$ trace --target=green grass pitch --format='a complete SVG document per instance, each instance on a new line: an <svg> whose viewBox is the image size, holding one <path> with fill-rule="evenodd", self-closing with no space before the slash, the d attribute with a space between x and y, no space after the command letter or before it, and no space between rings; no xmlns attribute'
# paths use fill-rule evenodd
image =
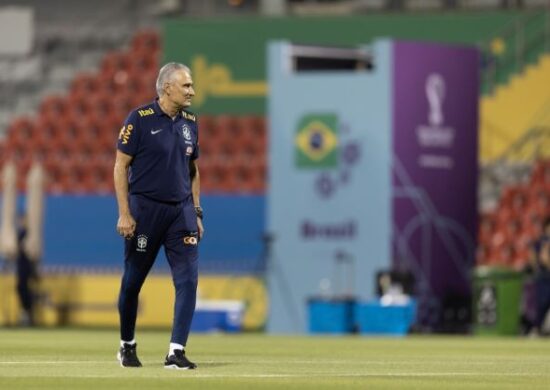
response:
<svg viewBox="0 0 550 390"><path fill-rule="evenodd" d="M340 337L245 335L191 335L188 345L188 356L200 366L196 371L165 370L162 365L169 339L169 331L138 331L138 353L145 367L137 369L124 369L119 366L115 356L118 344L118 332L114 330L26 330L0 329L0 390L21 389L173 389L180 388L267 389L271 388L300 389L348 388L379 389L550 389L550 340L542 339L419 336L403 338L378 338L358 336Z"/></svg>

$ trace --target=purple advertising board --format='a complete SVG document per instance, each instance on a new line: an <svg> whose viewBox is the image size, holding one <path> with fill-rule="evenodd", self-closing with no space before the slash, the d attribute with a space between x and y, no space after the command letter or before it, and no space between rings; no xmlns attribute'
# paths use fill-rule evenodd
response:
<svg viewBox="0 0 550 390"><path fill-rule="evenodd" d="M471 273L474 263L477 216L478 94L478 79L479 63L477 50L473 48L413 42L394 42L393 113L393 220L394 232L393 259L395 268L410 271L415 277L419 302L418 320L420 324L435 329L444 327L445 317L464 317L469 312L471 295Z"/></svg>

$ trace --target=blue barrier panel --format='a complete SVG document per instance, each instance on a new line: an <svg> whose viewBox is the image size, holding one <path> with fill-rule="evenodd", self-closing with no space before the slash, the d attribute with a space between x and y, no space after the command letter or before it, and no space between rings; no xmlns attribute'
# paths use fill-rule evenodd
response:
<svg viewBox="0 0 550 390"><path fill-rule="evenodd" d="M46 204L44 235L44 249L43 264L47 266L106 267L123 267L123 241L116 231L117 213L115 196L74 196L64 195L47 197ZM206 236L200 245L201 271L240 272L251 272L263 270L262 251L262 239L265 223L265 201L263 196L242 195L213 195L202 197L202 205L205 211L205 222ZM167 270L168 266L162 249L155 266L155 270Z"/></svg>

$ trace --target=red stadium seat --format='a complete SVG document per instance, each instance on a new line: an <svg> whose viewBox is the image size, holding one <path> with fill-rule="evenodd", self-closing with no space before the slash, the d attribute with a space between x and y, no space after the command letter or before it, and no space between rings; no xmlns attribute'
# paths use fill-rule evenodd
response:
<svg viewBox="0 0 550 390"><path fill-rule="evenodd" d="M221 115L215 118L215 125L217 133L217 136L222 138L226 144L232 144L236 142L242 135L244 131L239 125L237 118L232 116L225 115Z"/></svg>
<svg viewBox="0 0 550 390"><path fill-rule="evenodd" d="M96 94L87 94L81 91L75 91L69 95L68 100L68 105L66 110L64 116L68 118L79 118L88 115L95 109L94 104Z"/></svg>
<svg viewBox="0 0 550 390"><path fill-rule="evenodd" d="M57 138L63 130L60 123L63 123L63 119L55 118L57 119L51 119L39 116L36 121L36 127L33 137L37 139L40 144L50 144L51 140Z"/></svg>
<svg viewBox="0 0 550 390"><path fill-rule="evenodd" d="M515 216L520 216L524 210L526 206L528 198L528 187L518 186L512 197L510 201L510 206Z"/></svg>
<svg viewBox="0 0 550 390"><path fill-rule="evenodd" d="M496 219L497 227L500 228L504 228L509 222L515 218L515 216L513 210L509 205L504 205L502 203L496 211Z"/></svg>
<svg viewBox="0 0 550 390"><path fill-rule="evenodd" d="M71 84L71 93L85 94L85 96L89 96L94 94L98 92L100 88L100 81L97 75L88 73L79 73L73 80Z"/></svg>
<svg viewBox="0 0 550 390"><path fill-rule="evenodd" d="M0 171L4 165L8 160L8 152L7 152L5 144L0 142Z"/></svg>
<svg viewBox="0 0 550 390"><path fill-rule="evenodd" d="M246 134L248 136L252 138L265 138L267 132L266 129L266 125L265 118L262 116L246 115L248 116L243 116L238 119L239 125L243 130Z"/></svg>
<svg viewBox="0 0 550 390"><path fill-rule="evenodd" d="M129 82L130 76L129 72L126 70L117 70L112 73L103 73L99 75L99 79L100 83L99 93L110 95L119 92L124 92L127 88L127 83Z"/></svg>
<svg viewBox="0 0 550 390"><path fill-rule="evenodd" d="M128 53L118 51L114 51L106 54L103 58L101 62L101 73L105 75L114 75L117 71L129 69L130 63L132 60Z"/></svg>
<svg viewBox="0 0 550 390"><path fill-rule="evenodd" d="M476 253L476 264L479 265L488 265L491 257L490 254L490 249L489 245L484 244L480 244L477 248Z"/></svg>
<svg viewBox="0 0 550 390"><path fill-rule="evenodd" d="M144 49L150 52L160 50L160 37L158 33L154 30L142 30L144 31L137 32L132 39L131 46L132 50L139 51Z"/></svg>
<svg viewBox="0 0 550 390"><path fill-rule="evenodd" d="M240 143L239 147L238 147L243 158L250 159L255 159L261 157L263 157L264 151L257 143L250 139L243 139Z"/></svg>
<svg viewBox="0 0 550 390"><path fill-rule="evenodd" d="M35 125L34 120L26 117L22 117L14 120L10 125L7 130L8 135L8 139L12 142L23 144L28 139L33 136L34 126Z"/></svg>
<svg viewBox="0 0 550 390"><path fill-rule="evenodd" d="M40 105L39 111L39 115L50 120L54 120L61 116L65 115L68 110L68 103L66 98L64 97L52 95L45 98Z"/></svg>
<svg viewBox="0 0 550 390"><path fill-rule="evenodd" d="M198 120L199 132L199 142L209 142L212 140L222 139L221 128L216 125L216 118L211 116L203 115L205 116L199 116Z"/></svg>
<svg viewBox="0 0 550 390"><path fill-rule="evenodd" d="M546 183L550 183L550 160L540 160L536 162L531 175L531 185L538 185Z"/></svg>
<svg viewBox="0 0 550 390"><path fill-rule="evenodd" d="M155 74L158 72L158 65L159 67L158 58L158 52L149 50L145 48L140 49L133 49L129 54L131 60L128 69L131 73L138 74L150 73Z"/></svg>
<svg viewBox="0 0 550 390"><path fill-rule="evenodd" d="M496 226L495 217L493 213L487 213L480 216L478 238L479 244L488 244L493 233Z"/></svg>
<svg viewBox="0 0 550 390"><path fill-rule="evenodd" d="M507 244L503 246L499 249L498 256L498 262L500 265L507 266L513 266L516 256L515 250L514 249L513 244Z"/></svg>
<svg viewBox="0 0 550 390"><path fill-rule="evenodd" d="M208 175L201 176L201 188L204 183L205 193L216 193L233 192L233 182L230 170L223 164L217 163L213 164L209 167Z"/></svg>

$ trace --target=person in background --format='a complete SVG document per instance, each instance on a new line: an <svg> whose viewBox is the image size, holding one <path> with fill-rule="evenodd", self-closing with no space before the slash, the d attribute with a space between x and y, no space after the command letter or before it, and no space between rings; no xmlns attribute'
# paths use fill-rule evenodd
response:
<svg viewBox="0 0 550 390"><path fill-rule="evenodd" d="M38 259L31 259L26 250L24 244L27 233L26 219L24 215L19 215L17 222L17 246L16 265L17 287L17 292L23 312L23 316L20 321L20 324L26 326L33 326L35 323L34 314L35 292L33 287L39 279L36 264Z"/></svg>
<svg viewBox="0 0 550 390"><path fill-rule="evenodd" d="M535 323L531 333L534 334L542 334L544 322L547 314L550 308L550 215L544 219L542 226L542 232L539 238L533 244L531 250L531 264L534 274L536 313Z"/></svg>

